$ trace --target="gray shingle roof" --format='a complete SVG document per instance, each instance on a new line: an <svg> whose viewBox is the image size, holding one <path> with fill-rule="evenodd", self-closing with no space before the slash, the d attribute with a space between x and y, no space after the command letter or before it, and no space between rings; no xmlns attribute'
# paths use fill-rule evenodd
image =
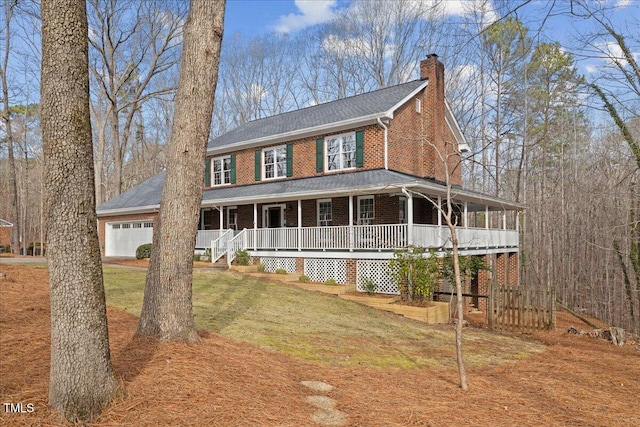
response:
<svg viewBox="0 0 640 427"><path fill-rule="evenodd" d="M374 169L296 179L289 179L238 186L227 186L204 190L202 204L206 206L239 204L262 203L268 201L280 201L309 198L336 197L355 193L364 194L368 191L399 191L403 187L419 187L419 191L435 194L444 194L446 187L441 184L390 170ZM109 211L152 207L157 208L160 203L165 175L163 172L98 207L98 214L107 215ZM483 200L492 206L519 207L520 205L483 194L457 188L453 191L461 201L467 199L477 203Z"/></svg>
<svg viewBox="0 0 640 427"><path fill-rule="evenodd" d="M426 82L423 80L417 80L386 88L371 92L309 107L248 122L212 140L208 145L210 149L237 143L284 134L305 129L329 125L333 123L365 117L377 114L381 115L389 111L401 101Z"/></svg>
<svg viewBox="0 0 640 427"><path fill-rule="evenodd" d="M113 198L97 207L98 214L102 211L115 209L134 208L139 208L147 206L159 206L161 198L166 172L164 171L143 182L123 193Z"/></svg>

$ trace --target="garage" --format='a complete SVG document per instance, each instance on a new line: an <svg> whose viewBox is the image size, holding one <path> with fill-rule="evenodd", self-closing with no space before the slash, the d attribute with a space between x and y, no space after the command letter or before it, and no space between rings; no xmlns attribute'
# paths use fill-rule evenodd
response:
<svg viewBox="0 0 640 427"><path fill-rule="evenodd" d="M151 243L153 238L153 221L131 221L129 222L111 222L106 224L105 231L105 256L110 257L135 257L138 246L147 243Z"/></svg>

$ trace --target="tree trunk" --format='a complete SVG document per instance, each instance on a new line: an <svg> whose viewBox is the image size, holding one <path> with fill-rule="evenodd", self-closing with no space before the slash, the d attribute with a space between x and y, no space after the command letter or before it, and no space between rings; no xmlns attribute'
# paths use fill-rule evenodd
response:
<svg viewBox="0 0 640 427"><path fill-rule="evenodd" d="M172 132L167 161L167 171L157 225L154 231L153 246L147 277L141 316L136 335L157 337L162 340L180 340L192 343L197 340L192 309L192 287L193 257L201 202L206 146L210 129L223 29L224 1L193 0L184 29L184 45Z"/></svg>
<svg viewBox="0 0 640 427"><path fill-rule="evenodd" d="M5 32L4 36L5 40L4 53L2 60L2 68L0 68L0 78L2 86L3 109L2 118L4 123L8 148L9 171L10 207L8 220L13 224L10 239L11 252L16 253L19 249L19 245L20 227L18 209L18 200L17 177L13 145L13 136L11 119L9 107L9 89L7 79L9 57L11 36L11 30L10 26L13 15L15 4L6 0L3 5L5 18Z"/></svg>
<svg viewBox="0 0 640 427"><path fill-rule="evenodd" d="M50 280L51 322L51 354L49 402L53 409L62 412L69 421L90 422L110 403L117 386L110 359L105 301L95 207L92 135L89 111L89 100L86 5L84 0L53 0L42 2L42 62L41 113L42 133L45 163L45 215L47 219L48 241L47 251Z"/></svg>

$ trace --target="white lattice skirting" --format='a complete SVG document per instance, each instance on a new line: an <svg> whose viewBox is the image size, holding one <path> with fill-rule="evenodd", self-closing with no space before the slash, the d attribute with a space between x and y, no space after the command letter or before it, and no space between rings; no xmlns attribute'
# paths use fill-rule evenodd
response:
<svg viewBox="0 0 640 427"><path fill-rule="evenodd" d="M390 294L399 295L399 290L393 280L393 276L388 261L384 260L357 260L356 265L356 287L358 291L366 291L364 284L367 279L372 280L376 285L376 293Z"/></svg>
<svg viewBox="0 0 640 427"><path fill-rule="evenodd" d="M308 258L304 260L304 274L309 277L311 281L320 282L324 282L329 279L333 279L340 284L345 284L347 275L346 268L346 259L324 259Z"/></svg>
<svg viewBox="0 0 640 427"><path fill-rule="evenodd" d="M287 258L267 257L263 257L259 260L264 266L264 272L275 272L279 269L284 269L288 273L296 273L296 265L295 258Z"/></svg>

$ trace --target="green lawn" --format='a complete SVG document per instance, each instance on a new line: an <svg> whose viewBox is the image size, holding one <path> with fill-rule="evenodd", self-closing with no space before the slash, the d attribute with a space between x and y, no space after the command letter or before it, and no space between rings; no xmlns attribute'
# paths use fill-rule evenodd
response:
<svg viewBox="0 0 640 427"><path fill-rule="evenodd" d="M248 279L240 274L223 271L201 271L195 270L193 284L193 301L196 326L218 333L229 338L248 342L294 356L332 365L380 367L452 366L455 362L454 333L452 326L431 326L334 297L302 290L286 285ZM465 360L469 366L504 363L521 359L543 349L541 345L506 336L468 328L464 330ZM142 302L145 272L114 267L105 267L106 303L139 315Z"/></svg>

